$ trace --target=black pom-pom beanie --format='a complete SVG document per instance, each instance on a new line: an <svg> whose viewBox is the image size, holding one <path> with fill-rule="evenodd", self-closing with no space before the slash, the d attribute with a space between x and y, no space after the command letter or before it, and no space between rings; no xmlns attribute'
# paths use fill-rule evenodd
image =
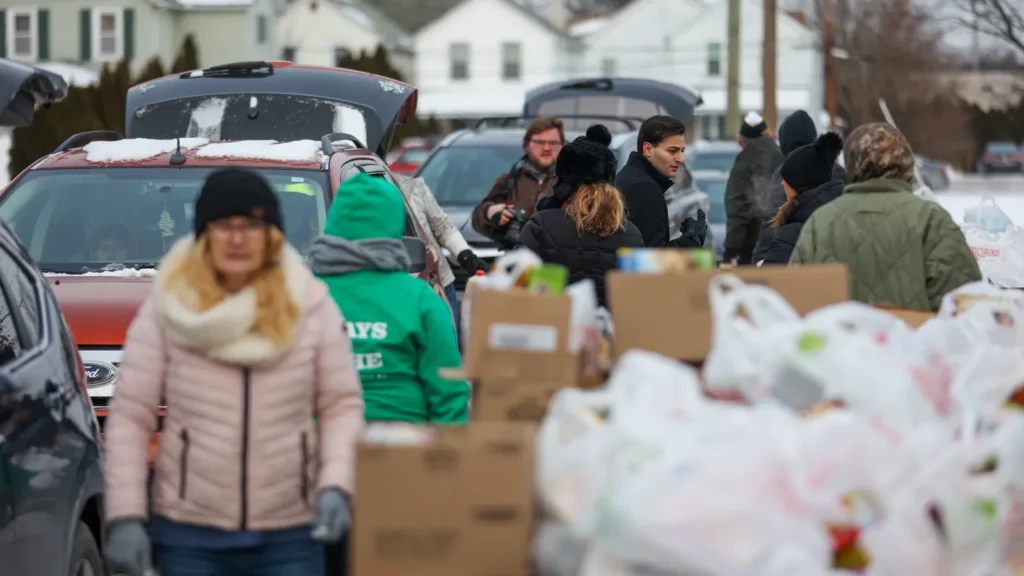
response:
<svg viewBox="0 0 1024 576"><path fill-rule="evenodd" d="M602 182L613 183L616 175L617 163L614 153L608 148L613 138L608 128L600 124L596 124L589 127L584 136L578 137L569 144L563 147L558 156L555 167L556 183L549 201L537 208L562 207L581 186Z"/></svg>
<svg viewBox="0 0 1024 576"><path fill-rule="evenodd" d="M781 179L798 193L806 192L832 180L834 166L843 147L843 140L839 135L833 132L828 132L818 137L815 142L796 149L785 159L781 169Z"/></svg>
<svg viewBox="0 0 1024 576"><path fill-rule="evenodd" d="M237 168L227 168L215 171L208 176L203 185L196 201L194 211L194 232L196 237L201 236L210 222L235 216L244 216L258 219L283 231L284 227L279 202L269 183L260 175L254 171Z"/></svg>

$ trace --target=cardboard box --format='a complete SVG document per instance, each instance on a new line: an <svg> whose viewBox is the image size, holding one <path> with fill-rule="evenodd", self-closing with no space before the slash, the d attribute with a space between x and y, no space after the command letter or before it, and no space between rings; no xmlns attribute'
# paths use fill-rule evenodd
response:
<svg viewBox="0 0 1024 576"><path fill-rule="evenodd" d="M579 385L582 362L579 355L569 351L571 300L567 295L549 295L520 292L479 291L474 296L470 331L472 336L467 343L465 363L467 376L475 381L472 418L476 420L540 421L546 412L548 400L558 389Z"/></svg>
<svg viewBox="0 0 1024 576"><path fill-rule="evenodd" d="M505 351L541 353L568 352L571 308L571 298L567 295L530 294L524 291L504 291L482 290L475 293L472 305L470 325L470 334L464 355L464 366L468 379L479 379L488 363L484 361L484 356L490 351L500 350Z"/></svg>
<svg viewBox="0 0 1024 576"><path fill-rule="evenodd" d="M357 449L356 495L352 549L355 576L529 576L531 532L535 514L533 490L533 449L535 425L506 422L481 422L462 427L439 428L434 442L418 446L362 444Z"/></svg>
<svg viewBox="0 0 1024 576"><path fill-rule="evenodd" d="M932 312L926 312L915 310L887 307L889 306L875 306L901 319L910 327L915 329L919 327L929 320L936 317L936 314Z"/></svg>
<svg viewBox="0 0 1024 576"><path fill-rule="evenodd" d="M615 318L615 342L614 351L616 358L632 348L648 350L687 362L702 362L710 349L712 324L707 282L719 272L699 272L676 274L632 274L612 271L608 274L607 281L610 308ZM776 290L802 314L849 299L848 271L844 264L831 264L818 266L780 267L739 267L731 271L746 282L766 285Z"/></svg>
<svg viewBox="0 0 1024 576"><path fill-rule="evenodd" d="M579 386L581 377L580 357L576 354L565 352L553 352L547 353L504 350L486 350L482 357L481 375L476 385L472 416L476 420L498 420L540 422L546 413L548 401L561 388Z"/></svg>

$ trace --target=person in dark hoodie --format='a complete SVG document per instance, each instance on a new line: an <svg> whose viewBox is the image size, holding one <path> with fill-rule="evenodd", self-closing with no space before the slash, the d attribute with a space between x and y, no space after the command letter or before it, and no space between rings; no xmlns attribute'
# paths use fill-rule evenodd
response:
<svg viewBox="0 0 1024 576"><path fill-rule="evenodd" d="M762 225L757 243L754 248L752 261L756 263L763 260L774 237L775 231L772 227L772 222L779 209L787 200L787 195L782 186L781 165L773 174L764 195L758 199L762 220ZM779 127L778 135L779 145L783 154L787 157L799 148L814 143L818 133L815 123L807 112L798 110L788 116ZM848 181L846 172L837 161L833 167L832 177L845 183Z"/></svg>
<svg viewBox="0 0 1024 576"><path fill-rule="evenodd" d="M824 134L813 143L801 147L791 153L780 168L786 200L771 220L771 227L774 231L774 236L763 258L763 263L787 265L804 224L818 208L837 198L842 194L845 183L834 175L833 170L844 143L838 134L829 132Z"/></svg>
<svg viewBox="0 0 1024 576"><path fill-rule="evenodd" d="M703 211L699 211L697 220L689 216L683 221L680 228L681 236L672 241L667 208L664 194L673 184L673 180L683 163L683 153L685 149L685 127L682 122L669 116L651 116L643 122L638 133L636 151L631 153L626 164L619 172L613 185L619 190L626 205L628 218L641 232L645 248L670 247L698 248L703 246L708 228Z"/></svg>
<svg viewBox="0 0 1024 576"><path fill-rule="evenodd" d="M639 248L645 246L640 231L626 219L624 203L618 190L612 185L617 165L614 154L608 147L613 137L605 126L598 124L588 128L585 137L579 137L560 151L555 167L556 182L552 195L539 201L537 213L524 226L520 235L520 245L534 251L546 262L562 265L569 269L570 283L589 278L595 282L599 305L605 306L604 276L606 272L617 267L617 249L625 247Z"/></svg>
<svg viewBox="0 0 1024 576"><path fill-rule="evenodd" d="M737 156L726 185L725 204L727 219L726 237L724 244L724 258L726 262L736 262L741 265L753 263L753 252L759 236L762 218L757 206L758 200L766 191L772 174L784 160L783 154L774 140L764 119L756 112L750 112L743 118L737 139L743 149Z"/></svg>

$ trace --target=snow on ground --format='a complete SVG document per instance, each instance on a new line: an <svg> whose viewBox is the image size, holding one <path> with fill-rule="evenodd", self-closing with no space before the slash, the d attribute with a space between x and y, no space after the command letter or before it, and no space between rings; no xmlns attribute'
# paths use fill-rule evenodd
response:
<svg viewBox="0 0 1024 576"><path fill-rule="evenodd" d="M178 140L131 139L114 141L102 141L92 142L83 147L87 155L87 162L103 163L130 162L144 160L174 151L179 144ZM189 149L208 143L207 139L193 138L181 138L180 144L183 149Z"/></svg>
<svg viewBox="0 0 1024 576"><path fill-rule="evenodd" d="M290 162L318 161L322 156L321 143L311 140L304 140L282 143L271 140L260 140L258 141L244 141L207 144L197 151L196 156L206 158L236 158Z"/></svg>

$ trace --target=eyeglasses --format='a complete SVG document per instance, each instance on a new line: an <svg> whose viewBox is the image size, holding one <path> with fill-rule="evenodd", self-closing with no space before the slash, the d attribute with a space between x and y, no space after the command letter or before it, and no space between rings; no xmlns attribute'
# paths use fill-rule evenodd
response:
<svg viewBox="0 0 1024 576"><path fill-rule="evenodd" d="M266 229L266 223L262 221L253 219L247 219L240 221L233 221L229 219L222 220L216 220L209 223L209 227L212 232L222 236L228 236L237 231L247 235L253 235Z"/></svg>
<svg viewBox="0 0 1024 576"><path fill-rule="evenodd" d="M564 144L560 141L541 140L531 139L530 143L534 144L540 147L560 147Z"/></svg>

